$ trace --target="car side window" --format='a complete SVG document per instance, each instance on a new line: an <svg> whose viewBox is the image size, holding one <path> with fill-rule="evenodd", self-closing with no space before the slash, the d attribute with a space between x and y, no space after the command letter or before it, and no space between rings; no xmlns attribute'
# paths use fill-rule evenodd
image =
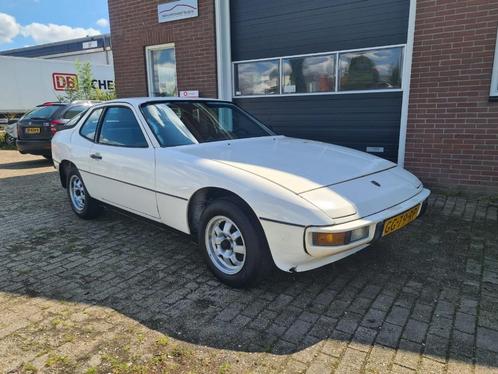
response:
<svg viewBox="0 0 498 374"><path fill-rule="evenodd" d="M102 144L127 147L144 148L148 147L148 144L145 138L138 122L132 110L126 107L109 107L105 112L100 131L98 142Z"/></svg>
<svg viewBox="0 0 498 374"><path fill-rule="evenodd" d="M80 130L81 135L89 140L94 141L97 128L100 116L101 116L103 110L104 109L100 108L93 111L82 126Z"/></svg>

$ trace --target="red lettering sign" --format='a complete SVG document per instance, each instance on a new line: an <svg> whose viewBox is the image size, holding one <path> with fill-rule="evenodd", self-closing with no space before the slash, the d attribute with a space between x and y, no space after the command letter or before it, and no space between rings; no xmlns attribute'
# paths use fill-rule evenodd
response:
<svg viewBox="0 0 498 374"><path fill-rule="evenodd" d="M76 74L60 73L53 73L52 75L53 81L53 85L55 90L60 91L73 90L77 88L78 84L78 79Z"/></svg>

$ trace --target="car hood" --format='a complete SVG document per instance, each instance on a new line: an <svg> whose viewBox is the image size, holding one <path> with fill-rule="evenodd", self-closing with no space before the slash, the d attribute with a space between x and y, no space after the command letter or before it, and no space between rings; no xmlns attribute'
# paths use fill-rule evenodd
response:
<svg viewBox="0 0 498 374"><path fill-rule="evenodd" d="M181 147L181 151L203 158L223 163L262 177L275 183L297 194L327 186L340 183L395 167L394 163L366 153L335 145L312 141L278 136L198 144L194 146Z"/></svg>

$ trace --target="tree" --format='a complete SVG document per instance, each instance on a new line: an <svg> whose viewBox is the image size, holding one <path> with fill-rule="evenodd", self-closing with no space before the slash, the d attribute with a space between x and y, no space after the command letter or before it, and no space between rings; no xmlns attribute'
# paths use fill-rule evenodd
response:
<svg viewBox="0 0 498 374"><path fill-rule="evenodd" d="M75 64L78 80L77 86L74 88L65 90L63 95L56 95L59 102L72 102L76 100L92 100L105 101L114 99L116 96L114 91L105 91L94 87L93 83L94 79L90 62L82 62L76 61Z"/></svg>

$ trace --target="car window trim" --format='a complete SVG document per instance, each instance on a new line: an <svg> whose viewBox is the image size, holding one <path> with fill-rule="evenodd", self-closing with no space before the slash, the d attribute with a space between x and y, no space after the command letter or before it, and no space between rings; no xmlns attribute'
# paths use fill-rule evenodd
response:
<svg viewBox="0 0 498 374"><path fill-rule="evenodd" d="M111 105L100 107L104 109L99 119L97 130L95 135L96 135L94 143L104 146L127 148L147 149L151 147L150 146L146 136L135 113L132 108L126 105L116 105ZM145 146L137 146L119 145L103 143L99 141L101 130L103 123L104 119L108 109L113 108L120 108L118 107L129 109L132 113L143 136L147 145Z"/></svg>

